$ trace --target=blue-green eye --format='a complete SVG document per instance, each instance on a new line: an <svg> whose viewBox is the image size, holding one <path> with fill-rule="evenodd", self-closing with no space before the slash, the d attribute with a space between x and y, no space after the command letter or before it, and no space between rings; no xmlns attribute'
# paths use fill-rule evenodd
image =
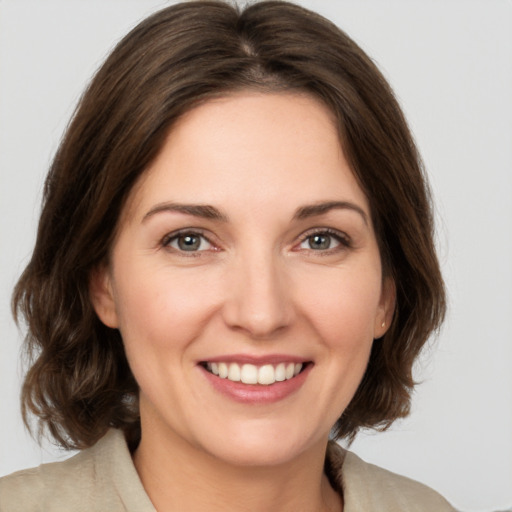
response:
<svg viewBox="0 0 512 512"><path fill-rule="evenodd" d="M318 231L318 232L306 235L299 246L302 249L317 251L327 251L335 249L341 246L349 246L348 241L340 234L327 231Z"/></svg>
<svg viewBox="0 0 512 512"><path fill-rule="evenodd" d="M211 249L212 245L204 236L198 233L190 232L178 234L169 238L165 241L165 245L179 251L190 252L197 252Z"/></svg>

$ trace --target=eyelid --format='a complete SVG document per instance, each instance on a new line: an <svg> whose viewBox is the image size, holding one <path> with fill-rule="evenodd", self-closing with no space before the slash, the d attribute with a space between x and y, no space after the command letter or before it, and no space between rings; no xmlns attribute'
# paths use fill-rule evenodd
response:
<svg viewBox="0 0 512 512"><path fill-rule="evenodd" d="M160 244L161 247L185 256L198 256L202 253L209 251L216 251L220 250L219 245L212 241L211 237L206 234L206 229L186 227L171 232L162 237ZM345 232L329 227L315 227L307 230L300 235L297 242L294 244L292 250L305 250L319 254L328 254L352 247L352 240ZM184 235L194 235L203 238L211 247L197 251L183 251L174 248L169 245L173 240ZM320 234L324 234L333 237L339 242L339 246L329 249L322 250L306 249L300 249L300 245L309 237Z"/></svg>
<svg viewBox="0 0 512 512"><path fill-rule="evenodd" d="M315 227L317 228L312 228L302 233L299 238L298 242L294 245L294 249L298 247L305 241L310 237L314 235L323 234L330 236L336 239L340 243L341 249L337 247L330 249L322 250L318 250L310 249L311 252L315 252L319 254L327 254L348 248L352 247L352 241L350 237L344 232L333 228L327 227Z"/></svg>
<svg viewBox="0 0 512 512"><path fill-rule="evenodd" d="M189 257L197 256L205 252L213 250L218 250L218 246L212 241L210 237L205 234L205 230L201 228L182 228L166 234L160 241L160 246L176 253L182 255ZM194 235L203 238L211 247L202 250L194 251L184 251L171 247L170 244L173 240L184 235Z"/></svg>

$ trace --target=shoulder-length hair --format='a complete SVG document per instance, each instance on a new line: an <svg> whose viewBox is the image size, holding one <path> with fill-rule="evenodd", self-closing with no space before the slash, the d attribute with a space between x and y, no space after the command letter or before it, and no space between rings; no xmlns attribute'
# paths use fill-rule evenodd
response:
<svg viewBox="0 0 512 512"><path fill-rule="evenodd" d="M134 184L158 154L170 129L179 117L202 102L240 90L305 92L323 102L336 118L340 141L353 171L369 201L385 275L393 277L396 287L396 308L391 326L382 339L374 341L369 364L356 394L333 428L333 436L352 438L361 427L385 428L408 413L413 385L412 365L433 330L439 327L445 312L444 288L434 247L431 202L419 155L393 92L370 58L342 31L318 14L284 1L257 2L243 9L220 1L196 1L177 4L160 11L140 23L119 43L96 74L81 99L52 164L46 182L35 250L15 289L12 302L15 318L24 317L28 326L25 343L32 360L22 389L22 409L26 425L31 411L59 444L67 448L91 447L110 427L121 428L135 443L141 427L137 403L138 388L127 362L120 333L103 325L94 312L88 293L91 272L108 259L121 210Z"/></svg>

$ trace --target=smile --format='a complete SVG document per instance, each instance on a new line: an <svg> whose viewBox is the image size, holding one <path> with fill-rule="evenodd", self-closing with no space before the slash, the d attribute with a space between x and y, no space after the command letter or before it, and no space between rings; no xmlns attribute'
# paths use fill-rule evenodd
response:
<svg viewBox="0 0 512 512"><path fill-rule="evenodd" d="M302 363L287 362L283 362L276 364L266 364L259 366L252 364L240 364L233 362L206 362L204 366L208 372L220 378L249 385L262 385L266 386L292 379L298 375L302 370L304 366Z"/></svg>

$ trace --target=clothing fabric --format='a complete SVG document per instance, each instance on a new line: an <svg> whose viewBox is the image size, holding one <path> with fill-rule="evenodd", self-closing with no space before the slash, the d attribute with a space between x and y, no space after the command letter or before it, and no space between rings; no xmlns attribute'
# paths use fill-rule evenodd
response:
<svg viewBox="0 0 512 512"><path fill-rule="evenodd" d="M122 432L111 429L105 437L93 446L62 462L44 464L36 468L21 471L0 479L0 512L156 512L140 481ZM329 443L326 462L326 470L333 486L343 492L344 512L454 512L453 508L436 492L424 485L365 462L354 454L333 443Z"/></svg>

